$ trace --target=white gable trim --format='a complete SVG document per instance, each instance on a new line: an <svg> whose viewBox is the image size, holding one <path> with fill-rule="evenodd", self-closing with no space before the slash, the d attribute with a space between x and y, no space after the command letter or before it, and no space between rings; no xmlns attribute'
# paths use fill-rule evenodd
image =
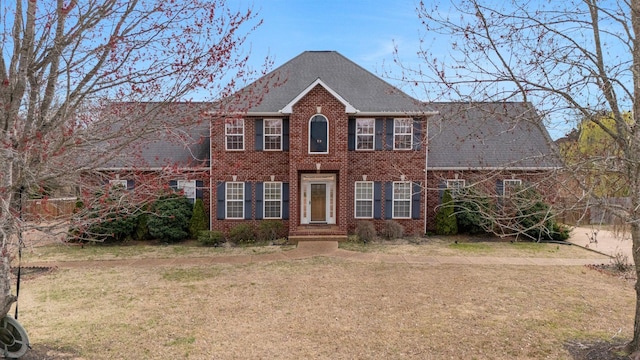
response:
<svg viewBox="0 0 640 360"><path fill-rule="evenodd" d="M341 96L336 92L325 84L319 77L310 85L306 88L282 109L279 112L283 114L292 114L292 107L306 95L315 87L318 85L320 85L345 106L345 112L349 114L354 114L360 112Z"/></svg>

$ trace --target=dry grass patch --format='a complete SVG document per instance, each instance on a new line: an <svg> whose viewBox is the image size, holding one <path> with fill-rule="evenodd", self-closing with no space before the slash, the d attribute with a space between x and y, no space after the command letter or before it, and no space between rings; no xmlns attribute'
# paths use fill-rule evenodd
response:
<svg viewBox="0 0 640 360"><path fill-rule="evenodd" d="M140 259L157 258L162 259L192 257L227 256L234 255L255 255L279 252L292 249L296 247L291 245L279 246L229 247L208 247L200 246L195 242L185 242L185 243L165 245L138 243L134 243L123 245L86 244L82 246L76 244L70 245L61 243L29 248L23 252L24 262L63 261L133 259Z"/></svg>
<svg viewBox="0 0 640 360"><path fill-rule="evenodd" d="M430 256L483 256L516 257L561 258L596 259L600 258L604 261L608 261L608 257L589 251L577 246L545 243L499 241L494 239L489 241L477 241L472 238L461 237L440 238L436 237L411 239L407 240L385 241L364 244L357 242L350 242L340 243L340 248L352 251L392 254L400 254Z"/></svg>
<svg viewBox="0 0 640 360"><path fill-rule="evenodd" d="M631 337L635 296L631 283L584 267L487 266L452 265L440 266L352 262L329 258L314 258L305 260L237 265L228 264L151 268L117 268L63 269L25 282L21 289L20 318L34 345L46 348L64 348L83 359L353 359L515 359L571 359L564 345L569 340L597 341Z"/></svg>

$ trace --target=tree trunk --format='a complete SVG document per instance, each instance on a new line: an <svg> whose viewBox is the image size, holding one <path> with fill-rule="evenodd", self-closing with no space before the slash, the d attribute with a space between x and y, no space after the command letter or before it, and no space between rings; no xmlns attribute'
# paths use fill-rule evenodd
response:
<svg viewBox="0 0 640 360"><path fill-rule="evenodd" d="M636 359L640 358L640 281L636 281L635 287L636 293L636 304L633 337L632 341L627 346L627 352L633 354L629 357ZM631 225L632 243L633 241L632 247L633 259L635 264L640 264L640 252L638 251L640 248L640 224L634 223ZM637 279L640 279L640 266L635 266Z"/></svg>

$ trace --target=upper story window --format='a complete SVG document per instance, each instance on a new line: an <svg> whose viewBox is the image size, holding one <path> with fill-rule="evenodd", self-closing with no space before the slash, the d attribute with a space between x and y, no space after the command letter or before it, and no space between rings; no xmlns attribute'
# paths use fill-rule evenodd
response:
<svg viewBox="0 0 640 360"><path fill-rule="evenodd" d="M374 150L375 142L375 119L356 119L356 150Z"/></svg>
<svg viewBox="0 0 640 360"><path fill-rule="evenodd" d="M282 119L264 119L264 150L282 150L282 136L283 132Z"/></svg>
<svg viewBox="0 0 640 360"><path fill-rule="evenodd" d="M226 150L244 150L244 119L227 119L225 123L225 138Z"/></svg>
<svg viewBox="0 0 640 360"><path fill-rule="evenodd" d="M309 153L328 153L328 122L327 118L322 115L316 115L311 118L309 126Z"/></svg>
<svg viewBox="0 0 640 360"><path fill-rule="evenodd" d="M413 128L413 118L399 118L394 120L394 141L393 150L412 150Z"/></svg>

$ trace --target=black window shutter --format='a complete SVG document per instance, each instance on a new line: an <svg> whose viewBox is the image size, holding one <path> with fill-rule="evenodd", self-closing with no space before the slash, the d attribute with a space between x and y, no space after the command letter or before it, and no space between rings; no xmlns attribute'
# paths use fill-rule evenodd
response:
<svg viewBox="0 0 640 360"><path fill-rule="evenodd" d="M244 182L245 191L244 196L245 196L244 203L245 201L244 208L244 219L248 220L252 218L252 184L248 182Z"/></svg>
<svg viewBox="0 0 640 360"><path fill-rule="evenodd" d="M289 151L289 120L287 119L283 119L282 122L282 150L285 151Z"/></svg>
<svg viewBox="0 0 640 360"><path fill-rule="evenodd" d="M282 186L282 218L285 219L289 219L289 192L290 194L289 187L289 183L283 183Z"/></svg>
<svg viewBox="0 0 640 360"><path fill-rule="evenodd" d="M391 182L385 182L385 212L384 210L385 215L385 219L391 219L393 216L393 183Z"/></svg>
<svg viewBox="0 0 640 360"><path fill-rule="evenodd" d="M256 185L255 193L256 201L256 207L255 211L256 215L256 219L263 219L263 191L264 185L263 187L263 182L257 182Z"/></svg>
<svg viewBox="0 0 640 360"><path fill-rule="evenodd" d="M381 200L381 183L379 182L374 182L374 218L377 219L381 219L382 217L381 213L382 209Z"/></svg>
<svg viewBox="0 0 640 360"><path fill-rule="evenodd" d="M380 118L376 118L378 119L375 119L375 150L383 150L384 126L384 119Z"/></svg>
<svg viewBox="0 0 640 360"><path fill-rule="evenodd" d="M394 120L392 119L386 119L385 124L386 122L386 137L385 150L393 150L394 144Z"/></svg>
<svg viewBox="0 0 640 360"><path fill-rule="evenodd" d="M263 119L256 119L254 128L255 134L255 150L258 151L262 151L263 149Z"/></svg>
<svg viewBox="0 0 640 360"><path fill-rule="evenodd" d="M420 219L420 211L421 205L420 207L421 191L421 184L418 182L414 182L412 185L412 208L411 213L412 219Z"/></svg>
<svg viewBox="0 0 640 360"><path fill-rule="evenodd" d="M356 137L356 119L350 118L348 120L348 151L354 151L355 149Z"/></svg>
<svg viewBox="0 0 640 360"><path fill-rule="evenodd" d="M204 183L202 180L196 180L196 198L199 199L203 199L203 195Z"/></svg>
<svg viewBox="0 0 640 360"><path fill-rule="evenodd" d="M413 150L421 150L422 142L422 122L420 121L415 121L414 119L413 126Z"/></svg>
<svg viewBox="0 0 640 360"><path fill-rule="evenodd" d="M504 184L503 180L498 179L497 181L496 179L496 191L497 195L502 196L504 193Z"/></svg>
<svg viewBox="0 0 640 360"><path fill-rule="evenodd" d="M443 200L444 192L447 188L447 184L445 180L441 180L439 184L439 204L442 204Z"/></svg>
<svg viewBox="0 0 640 360"><path fill-rule="evenodd" d="M129 179L131 180L127 180L127 190L133 190L135 186L135 180Z"/></svg>
<svg viewBox="0 0 640 360"><path fill-rule="evenodd" d="M217 220L221 220L225 219L225 199L226 187L224 182L217 182L216 185L216 195L217 193L216 200L216 210Z"/></svg>
<svg viewBox="0 0 640 360"><path fill-rule="evenodd" d="M169 185L172 190L177 191L178 190L177 185L177 180L173 180L169 181Z"/></svg>

